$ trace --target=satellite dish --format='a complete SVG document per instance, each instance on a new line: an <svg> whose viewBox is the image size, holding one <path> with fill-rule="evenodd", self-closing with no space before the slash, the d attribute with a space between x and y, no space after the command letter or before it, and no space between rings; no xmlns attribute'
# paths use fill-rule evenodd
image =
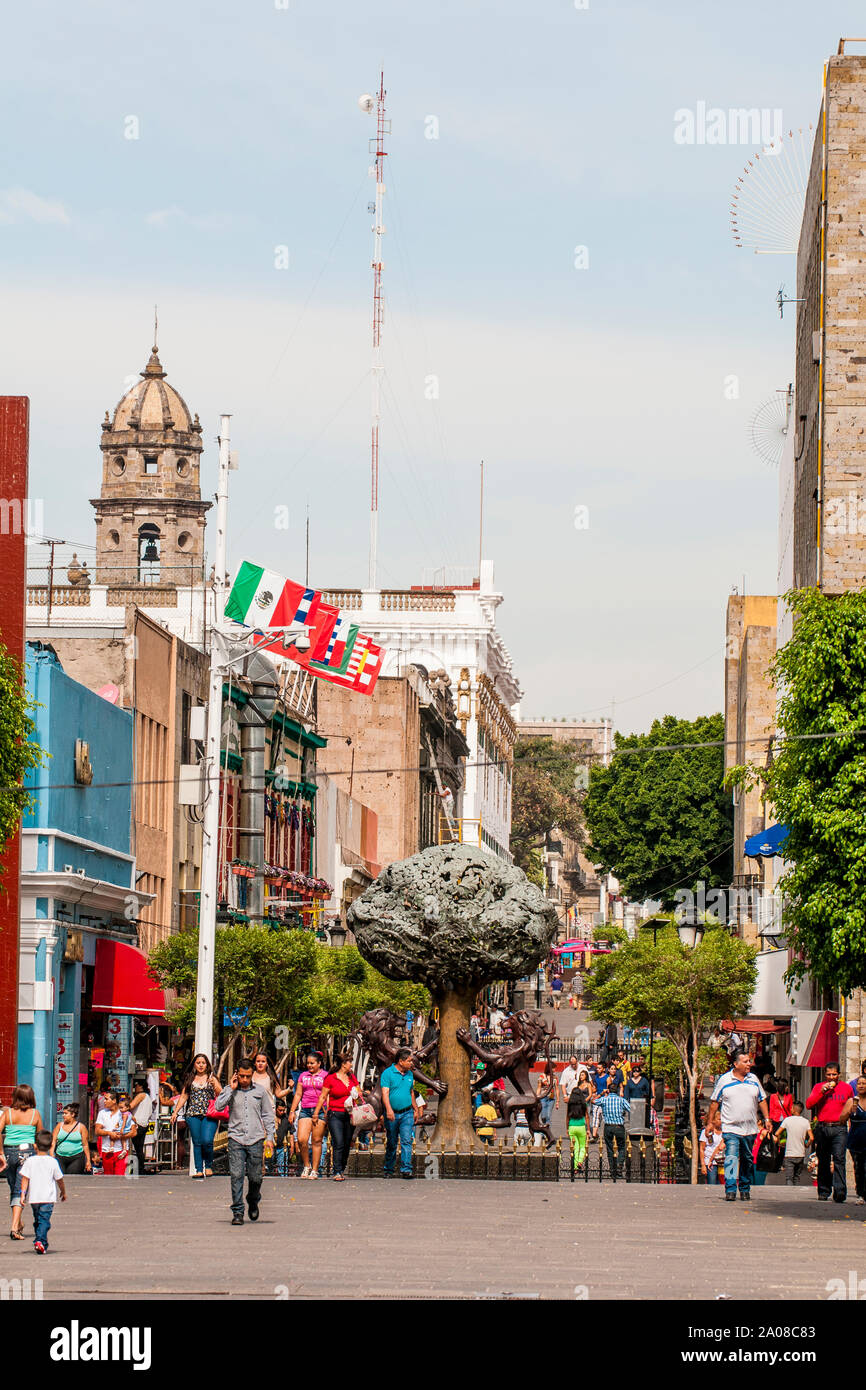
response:
<svg viewBox="0 0 866 1390"><path fill-rule="evenodd" d="M112 704L116 704L119 698L120 692L119 688L115 684L109 683L102 687L96 692L98 696L106 700Z"/></svg>
<svg viewBox="0 0 866 1390"><path fill-rule="evenodd" d="M358 99L358 105L361 111L369 115L373 111L375 104L375 100L373 96L369 94L363 94Z"/></svg>

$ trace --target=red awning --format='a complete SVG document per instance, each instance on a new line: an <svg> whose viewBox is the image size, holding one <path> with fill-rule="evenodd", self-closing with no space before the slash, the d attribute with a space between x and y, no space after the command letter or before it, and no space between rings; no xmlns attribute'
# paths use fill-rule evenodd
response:
<svg viewBox="0 0 866 1390"><path fill-rule="evenodd" d="M142 951L128 944L104 938L98 938L96 944L93 996L93 1011L143 1017L164 1018L166 1009L166 995L148 974L147 957Z"/></svg>
<svg viewBox="0 0 866 1390"><path fill-rule="evenodd" d="M790 1023L778 1023L773 1020L757 1019L753 1020L745 1019L734 1022L729 1020L723 1020L722 1025L725 1030L748 1034L764 1034L786 1032L790 1032Z"/></svg>

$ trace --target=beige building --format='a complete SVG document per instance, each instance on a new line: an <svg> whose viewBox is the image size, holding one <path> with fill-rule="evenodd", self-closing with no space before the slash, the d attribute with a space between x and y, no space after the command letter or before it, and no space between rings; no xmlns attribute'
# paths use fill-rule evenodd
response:
<svg viewBox="0 0 866 1390"><path fill-rule="evenodd" d="M725 772L746 762L765 767L770 756L775 725L776 691L769 669L776 652L776 596L731 595L727 605L725 659ZM753 942L759 939L760 902L764 894L772 891L773 869L772 860L745 858L745 839L767 828L767 809L759 787L748 790L734 789L734 797L733 899L740 935Z"/></svg>
<svg viewBox="0 0 866 1390"><path fill-rule="evenodd" d="M581 844L552 827L544 851L549 896L559 909L564 932L577 934L578 927L589 931L602 914L605 922L613 917L615 909L610 897L616 882L608 875L599 876L592 862L584 852ZM589 769L594 761L609 759L612 747L613 729L611 720L520 718L517 725L518 738L541 737L577 743L580 760L577 771L576 790L585 790L589 781Z"/></svg>

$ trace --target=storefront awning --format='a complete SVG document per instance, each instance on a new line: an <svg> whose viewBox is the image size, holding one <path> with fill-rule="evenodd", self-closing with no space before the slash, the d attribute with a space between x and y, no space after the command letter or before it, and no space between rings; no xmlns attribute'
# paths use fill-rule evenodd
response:
<svg viewBox="0 0 866 1390"><path fill-rule="evenodd" d="M92 1007L94 1011L142 1017L161 1018L165 1016L167 1002L164 991L153 981L148 973L147 957L142 951L128 944L100 937L96 943L93 1000Z"/></svg>
<svg viewBox="0 0 866 1390"><path fill-rule="evenodd" d="M728 1020L722 1020L722 1026L727 1032L735 1031L741 1034L753 1035L786 1032L790 1031L790 1023L778 1022L771 1019L743 1019L734 1021Z"/></svg>
<svg viewBox="0 0 866 1390"><path fill-rule="evenodd" d="M772 857L783 853L782 845L789 835L789 828L782 824L776 824L746 839L745 844L745 856L750 857Z"/></svg>

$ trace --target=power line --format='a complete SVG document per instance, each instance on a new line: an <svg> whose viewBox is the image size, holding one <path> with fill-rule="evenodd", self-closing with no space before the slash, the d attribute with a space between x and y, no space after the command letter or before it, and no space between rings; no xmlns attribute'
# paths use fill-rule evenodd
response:
<svg viewBox="0 0 866 1390"><path fill-rule="evenodd" d="M639 753L677 752L756 743L767 744L773 736L767 735L745 740L714 740L681 744L617 749L610 755L603 753L585 753L576 755L576 761L610 757L614 758ZM122 780L110 782L92 783L87 786L77 783L68 784L50 783L33 787L23 787L29 794L70 789L81 791L139 786L174 786L179 784L180 778ZM306 778L286 779L292 781L311 781L324 777L387 775L417 773L429 771L424 765L402 765L398 766L370 768L338 769L308 773ZM460 764L461 768L500 768L517 765L528 766L547 760L542 754L531 758L519 758L510 764L503 758L472 761ZM777 749L791 742L853 737L866 735L865 729L796 735L776 742ZM0 787L0 793L22 790L22 783ZM247 779L252 782L263 780L267 783L267 773Z"/></svg>

